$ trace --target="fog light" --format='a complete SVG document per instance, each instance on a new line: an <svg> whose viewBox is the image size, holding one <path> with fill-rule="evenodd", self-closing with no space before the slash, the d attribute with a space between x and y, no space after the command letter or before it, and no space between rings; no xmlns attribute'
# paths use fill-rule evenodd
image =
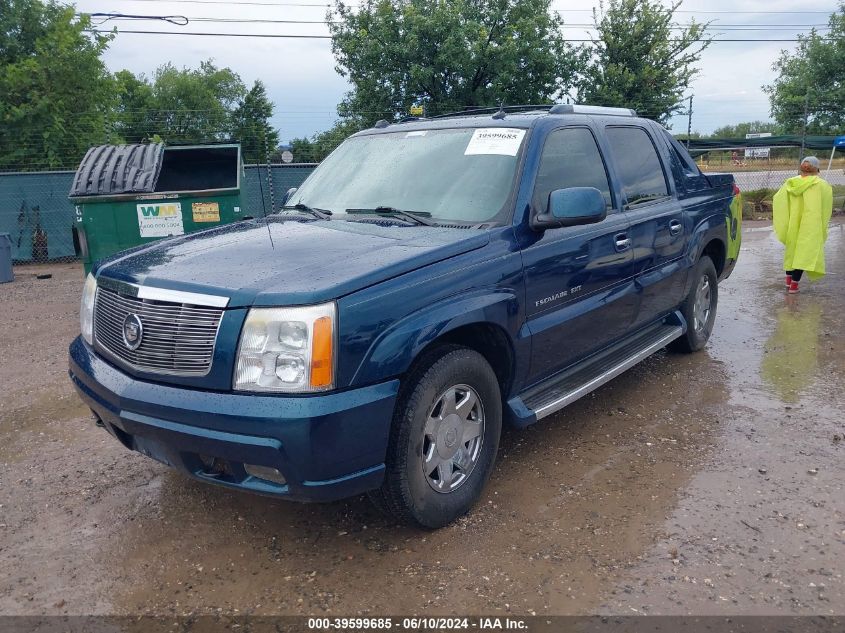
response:
<svg viewBox="0 0 845 633"><path fill-rule="evenodd" d="M258 465L244 464L244 470L250 475L256 478L283 485L286 484L286 480L282 474L275 468Z"/></svg>

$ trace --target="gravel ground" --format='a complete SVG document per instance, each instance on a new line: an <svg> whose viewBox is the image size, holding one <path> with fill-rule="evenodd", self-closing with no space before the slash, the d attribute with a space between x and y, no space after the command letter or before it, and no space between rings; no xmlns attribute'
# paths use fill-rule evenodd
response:
<svg viewBox="0 0 845 633"><path fill-rule="evenodd" d="M710 345L692 357L661 352L560 414L522 432L506 431L495 472L481 502L470 515L437 533L395 526L361 498L325 505L297 505L225 490L193 481L124 448L95 426L67 380L66 347L78 331L78 306L83 277L80 266L16 267L16 282L0 286L0 613L5 614L503 614L845 614L845 494L843 476L845 381L845 224L833 226L828 244L828 277L787 297L781 288L780 248L768 228L747 231L736 273L720 287L719 315Z"/></svg>

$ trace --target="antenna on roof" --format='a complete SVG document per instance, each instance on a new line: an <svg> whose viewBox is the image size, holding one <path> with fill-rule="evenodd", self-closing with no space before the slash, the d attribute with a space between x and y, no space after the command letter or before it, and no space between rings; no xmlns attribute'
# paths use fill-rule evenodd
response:
<svg viewBox="0 0 845 633"><path fill-rule="evenodd" d="M260 171L260 161L256 166L262 205L262 214L268 233L272 249L274 249L274 244L271 231L267 217L262 181ZM265 158L267 162L268 178L268 186L270 187L271 203L271 210L273 205L272 194L272 177L270 169L270 157L265 136L264 140Z"/></svg>
<svg viewBox="0 0 845 633"><path fill-rule="evenodd" d="M495 113L492 116L493 119L498 120L504 119L506 117L506 113L504 107L504 103L502 100L500 103L499 110Z"/></svg>

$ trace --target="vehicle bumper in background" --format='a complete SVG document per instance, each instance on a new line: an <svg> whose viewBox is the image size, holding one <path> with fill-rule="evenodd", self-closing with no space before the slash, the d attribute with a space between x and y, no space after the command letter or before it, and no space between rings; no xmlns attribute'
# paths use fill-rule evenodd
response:
<svg viewBox="0 0 845 633"><path fill-rule="evenodd" d="M208 392L136 380L102 359L79 337L70 345L70 377L78 393L112 435L126 447L142 453L198 479L238 489L304 501L328 501L351 496L379 487L382 481L391 419L399 384L397 380L345 392L311 396L274 396ZM267 480L246 471L274 472L260 469L278 470Z"/></svg>

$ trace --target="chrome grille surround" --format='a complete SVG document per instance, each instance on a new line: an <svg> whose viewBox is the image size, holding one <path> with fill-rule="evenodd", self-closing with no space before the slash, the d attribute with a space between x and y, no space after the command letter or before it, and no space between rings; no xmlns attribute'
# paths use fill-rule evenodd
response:
<svg viewBox="0 0 845 633"><path fill-rule="evenodd" d="M99 279L94 309L94 338L96 347L117 362L138 371L179 376L206 376L210 370L219 326L227 300L223 297L208 297L216 306L200 305L150 298L156 295L155 289ZM133 313L143 322L143 335L140 345L133 351L124 342L123 326L125 319ZM179 292L163 291L161 297L179 298ZM203 296L183 293L185 300Z"/></svg>

